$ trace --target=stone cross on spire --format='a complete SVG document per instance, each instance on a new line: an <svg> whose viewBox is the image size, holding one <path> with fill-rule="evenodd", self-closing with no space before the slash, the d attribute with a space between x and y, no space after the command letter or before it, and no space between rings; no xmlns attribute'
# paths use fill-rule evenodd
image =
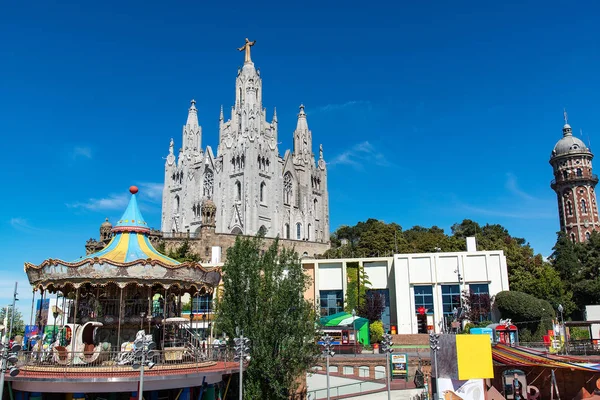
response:
<svg viewBox="0 0 600 400"><path fill-rule="evenodd" d="M238 48L238 51L245 51L245 59L244 64L247 64L252 63L250 50L251 46L255 45L256 41L254 41L250 42L248 38L245 38L245 43L242 47Z"/></svg>

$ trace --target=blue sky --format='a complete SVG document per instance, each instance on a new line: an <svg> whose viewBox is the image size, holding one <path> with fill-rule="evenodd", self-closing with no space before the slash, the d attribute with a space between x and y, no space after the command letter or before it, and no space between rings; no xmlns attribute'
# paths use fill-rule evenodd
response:
<svg viewBox="0 0 600 400"><path fill-rule="evenodd" d="M1 272L0 305L9 301L15 279L26 286L23 261L38 263L49 257L71 260L83 255L85 240L96 236L103 218L117 219L125 208L130 184L140 185L140 199L146 219L159 228L161 182L170 137L179 145L190 99L196 99L205 145L217 146L219 108L233 105L236 70L244 61L237 49L246 37L258 41L251 54L263 78L264 104L270 114L278 107L280 152L290 147L299 103L305 103L315 153L322 142L328 163L332 229L372 217L400 223L404 228L437 225L446 229L465 218L504 225L512 235L526 238L540 254L549 255L559 226L554 194L548 185L553 176L548 161L554 143L561 137L562 111L566 106L575 132L583 131L585 142L600 143L600 123L597 112L600 105L599 5L593 2L518 1L490 2L283 2L74 2L7 2L0 16L0 133L5 162L0 174L4 188L0 213ZM29 287L21 288L22 310L28 309Z"/></svg>

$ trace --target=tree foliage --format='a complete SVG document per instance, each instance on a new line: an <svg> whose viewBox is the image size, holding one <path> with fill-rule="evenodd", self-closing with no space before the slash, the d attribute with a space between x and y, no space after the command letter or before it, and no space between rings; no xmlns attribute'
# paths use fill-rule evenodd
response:
<svg viewBox="0 0 600 400"><path fill-rule="evenodd" d="M382 293L369 291L365 296L364 301L361 302L357 309L357 313L361 316L368 319L371 324L381 319L381 316L385 308L385 297Z"/></svg>
<svg viewBox="0 0 600 400"><path fill-rule="evenodd" d="M161 241L156 248L159 252L168 256L180 262L195 262L200 261L200 256L192 251L189 240L185 239L177 248L171 251L167 251L166 248L165 242Z"/></svg>
<svg viewBox="0 0 600 400"><path fill-rule="evenodd" d="M244 335L250 339L250 349L251 360L244 376L244 397L248 399L287 399L290 393L294 391L298 380L315 362L319 354L319 350L314 340L317 321L316 313L311 303L305 300L303 296L308 284L308 277L304 272L297 254L293 251L280 248L277 240L261 255L261 238L237 237L235 244L227 250L227 260L223 267L223 288L218 294L216 313L216 328L225 333L230 339L236 337L236 328L240 329Z"/></svg>
<svg viewBox="0 0 600 400"><path fill-rule="evenodd" d="M533 340L538 341L542 340L542 336L546 333L548 329L552 329L552 321L555 317L555 313L551 304L547 301L525 293L511 290L498 293L495 297L495 305L501 313L502 318L509 318L519 328L519 332L521 336L521 341L525 342Z"/></svg>
<svg viewBox="0 0 600 400"><path fill-rule="evenodd" d="M14 316L12 330L12 336L19 335L24 335L25 329L25 324L23 320L22 314L18 309L14 311ZM13 311L12 307L8 307L7 330L7 334L11 323L11 319L13 316ZM4 320L6 315L7 308L0 308L0 324L4 324Z"/></svg>
<svg viewBox="0 0 600 400"><path fill-rule="evenodd" d="M478 322L490 319L490 314L492 310L492 304L491 297L486 293L477 293L467 290L462 292L463 302L462 300L463 308L463 312L460 320L466 319L476 324Z"/></svg>
<svg viewBox="0 0 600 400"><path fill-rule="evenodd" d="M361 303L364 303L368 289L371 285L363 265L356 262L356 263L347 263L347 286L345 304L344 310L349 313L351 313L353 309L357 311Z"/></svg>

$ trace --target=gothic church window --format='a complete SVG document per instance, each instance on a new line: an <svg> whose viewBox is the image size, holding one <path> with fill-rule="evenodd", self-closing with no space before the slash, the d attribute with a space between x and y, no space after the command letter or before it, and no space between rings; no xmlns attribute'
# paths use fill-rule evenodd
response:
<svg viewBox="0 0 600 400"><path fill-rule="evenodd" d="M285 224L285 238L288 239L290 238L290 226L289 224Z"/></svg>
<svg viewBox="0 0 600 400"><path fill-rule="evenodd" d="M315 218L316 218L318 206L318 200L316 199L314 199L314 206Z"/></svg>
<svg viewBox="0 0 600 400"><path fill-rule="evenodd" d="M267 228L263 225L259 228L258 233L259 234L257 235L262 236L266 235L267 231Z"/></svg>
<svg viewBox="0 0 600 400"><path fill-rule="evenodd" d="M237 180L235 184L236 188L236 199L237 201L241 201L241 191L242 193L241 187L241 183L238 181Z"/></svg>
<svg viewBox="0 0 600 400"><path fill-rule="evenodd" d="M296 226L297 233L296 237L297 235L297 240L301 240L301 228L302 228L300 223L297 223Z"/></svg>
<svg viewBox="0 0 600 400"><path fill-rule="evenodd" d="M203 189L203 193L204 197L208 198L212 198L213 194L214 182L214 175L211 169L206 169L204 176Z"/></svg>
<svg viewBox="0 0 600 400"><path fill-rule="evenodd" d="M585 200L583 198L581 201L581 205L582 213L587 213L587 205Z"/></svg>
<svg viewBox="0 0 600 400"><path fill-rule="evenodd" d="M292 183L292 177L290 172L287 172L284 176L284 189L283 187L284 195L284 204L289 205L292 197L292 190L293 192Z"/></svg>
<svg viewBox="0 0 600 400"><path fill-rule="evenodd" d="M179 212L180 203L180 199L178 195L176 195L174 201L173 206L173 210L175 214L178 214Z"/></svg>
<svg viewBox="0 0 600 400"><path fill-rule="evenodd" d="M260 201L262 204L265 200L265 189L266 185L263 181L260 186Z"/></svg>

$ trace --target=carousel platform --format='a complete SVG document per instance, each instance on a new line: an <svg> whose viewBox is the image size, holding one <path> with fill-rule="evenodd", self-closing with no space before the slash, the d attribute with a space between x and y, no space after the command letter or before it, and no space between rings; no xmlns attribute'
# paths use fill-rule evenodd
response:
<svg viewBox="0 0 600 400"><path fill-rule="evenodd" d="M84 393L133 392L137 390L140 374L140 370L135 370L130 366L114 365L80 366L40 365L22 365L20 374L15 377L6 376L6 380L11 382L13 389L25 392L58 393ZM239 363L223 361L207 361L205 362L183 362L175 364L156 365L151 369L144 369L144 386L147 391L174 389L197 386L203 382L210 384L221 382L223 375L239 373Z"/></svg>

